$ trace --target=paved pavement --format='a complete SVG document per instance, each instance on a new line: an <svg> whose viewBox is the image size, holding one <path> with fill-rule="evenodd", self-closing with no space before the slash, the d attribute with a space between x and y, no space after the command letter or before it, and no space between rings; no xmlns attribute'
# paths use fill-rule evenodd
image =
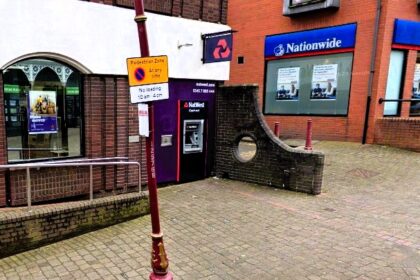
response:
<svg viewBox="0 0 420 280"><path fill-rule="evenodd" d="M350 143L318 142L314 148L327 153L323 193L317 197L308 195L226 180L214 179L160 189L161 219L167 253L170 259L170 268L176 279L410 279L420 279L420 154L391 148ZM150 217L148 216L0 260L0 279L148 279L150 250Z"/></svg>

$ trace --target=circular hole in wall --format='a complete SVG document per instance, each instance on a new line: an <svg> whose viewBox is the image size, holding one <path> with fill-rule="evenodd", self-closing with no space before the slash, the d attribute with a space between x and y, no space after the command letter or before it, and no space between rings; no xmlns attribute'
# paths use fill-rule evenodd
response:
<svg viewBox="0 0 420 280"><path fill-rule="evenodd" d="M248 162L252 160L256 155L257 151L257 146L254 139L249 136L244 136L239 139L238 144L236 148L235 154L238 160L242 162Z"/></svg>

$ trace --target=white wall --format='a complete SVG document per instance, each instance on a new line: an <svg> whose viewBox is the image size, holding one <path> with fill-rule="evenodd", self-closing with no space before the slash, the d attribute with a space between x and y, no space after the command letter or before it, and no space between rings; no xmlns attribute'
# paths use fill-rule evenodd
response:
<svg viewBox="0 0 420 280"><path fill-rule="evenodd" d="M2 70L13 61L23 56L35 53L55 53L80 63L84 68L85 73L127 75L126 58L140 56L136 24L134 20L135 14L133 10L75 0L0 0L0 66ZM229 62L203 64L201 60L203 46L201 34L230 30L229 26L147 13L148 18L147 23L148 35L151 55L169 55L169 77L174 78L216 80L229 80ZM177 48L178 44L193 43L192 47Z"/></svg>

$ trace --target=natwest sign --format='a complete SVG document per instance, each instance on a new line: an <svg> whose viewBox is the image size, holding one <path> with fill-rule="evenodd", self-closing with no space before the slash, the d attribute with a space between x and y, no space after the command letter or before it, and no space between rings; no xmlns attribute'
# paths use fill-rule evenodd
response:
<svg viewBox="0 0 420 280"><path fill-rule="evenodd" d="M185 102L184 104L184 108L203 108L205 107L205 103L203 102Z"/></svg>
<svg viewBox="0 0 420 280"><path fill-rule="evenodd" d="M292 33L267 36L265 42L265 58L299 55L303 53L320 52L325 52L343 49L353 49L355 45L356 28L357 28L356 24L349 24L345 25L312 30Z"/></svg>
<svg viewBox="0 0 420 280"><path fill-rule="evenodd" d="M204 52L203 63L211 63L216 62L231 61L232 57L232 48L233 44L232 35L232 31L224 31L226 32L221 32L210 34L206 34L202 36L204 41Z"/></svg>

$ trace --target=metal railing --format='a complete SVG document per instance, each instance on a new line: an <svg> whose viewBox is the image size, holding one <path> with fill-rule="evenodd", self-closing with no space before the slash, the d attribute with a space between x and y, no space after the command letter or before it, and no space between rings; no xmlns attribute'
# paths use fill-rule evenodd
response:
<svg viewBox="0 0 420 280"><path fill-rule="evenodd" d="M26 178L27 198L27 202L28 210L31 211L32 202L31 183L30 169L35 168L39 169L42 168L75 167L89 166L89 198L91 202L93 199L93 166L103 166L136 165L138 168L138 179L139 193L142 193L141 182L141 166L139 162L131 161L124 161L129 159L125 157L113 157L109 158L81 159L68 160L56 161L50 161L34 163L11 164L5 165L0 165L0 169L19 170L26 170Z"/></svg>
<svg viewBox="0 0 420 280"><path fill-rule="evenodd" d="M9 152L18 152L19 154L19 160L24 159L24 155L26 152L27 158L27 159L31 159L31 152L45 152L56 153L56 157L59 157L61 153L62 154L68 154L70 150L66 150L62 148L57 147L55 148L24 148L14 147L10 147L6 149ZM41 159L35 157L32 159Z"/></svg>
<svg viewBox="0 0 420 280"><path fill-rule="evenodd" d="M379 100L379 104L381 104L385 102L411 102L420 101L420 99L386 99L380 98Z"/></svg>

